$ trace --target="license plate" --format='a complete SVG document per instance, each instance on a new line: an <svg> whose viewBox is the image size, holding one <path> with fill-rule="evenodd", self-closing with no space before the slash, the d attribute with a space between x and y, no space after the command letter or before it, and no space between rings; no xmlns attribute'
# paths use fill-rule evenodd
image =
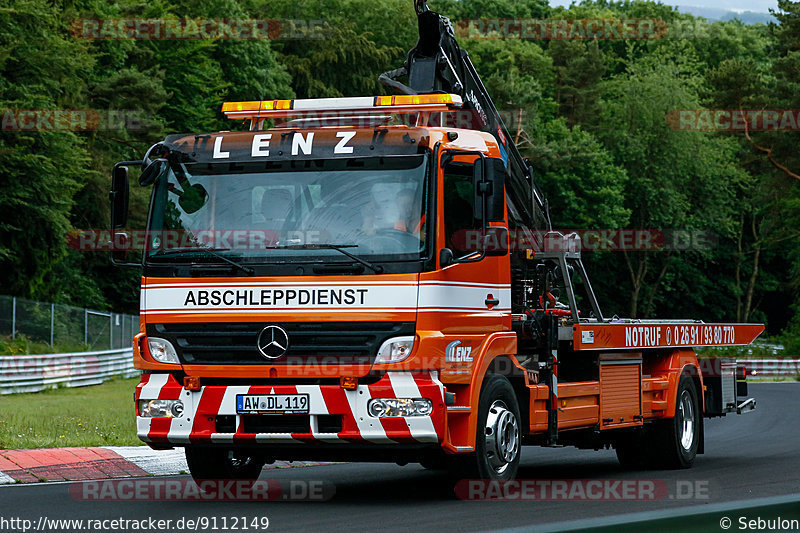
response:
<svg viewBox="0 0 800 533"><path fill-rule="evenodd" d="M309 394L290 394L286 395L274 394L267 395L237 395L236 400L236 405L237 413L286 414L307 414L309 411Z"/></svg>

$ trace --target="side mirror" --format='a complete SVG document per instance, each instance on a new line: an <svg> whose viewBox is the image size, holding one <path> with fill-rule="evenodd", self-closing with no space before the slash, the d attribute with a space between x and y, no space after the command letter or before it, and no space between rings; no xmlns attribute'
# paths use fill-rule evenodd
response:
<svg viewBox="0 0 800 533"><path fill-rule="evenodd" d="M111 206L111 231L124 227L127 222L129 199L129 191L128 170L128 166L115 166L112 172L112 185L110 194Z"/></svg>
<svg viewBox="0 0 800 533"><path fill-rule="evenodd" d="M164 159L158 159L153 161L143 169L139 179L139 184L143 186L148 186L153 184L157 178L163 174L169 167L169 163Z"/></svg>
<svg viewBox="0 0 800 533"><path fill-rule="evenodd" d="M486 159L482 156L475 160L473 167L473 187L474 191L473 208L473 214L475 219L479 221L484 221L484 201L485 195L484 190L486 186L485 181L485 164Z"/></svg>
<svg viewBox="0 0 800 533"><path fill-rule="evenodd" d="M494 158L486 159L486 170L485 181L490 184L487 196L486 211L486 222L496 222L505 220L504 210L506 169L502 159Z"/></svg>
<svg viewBox="0 0 800 533"><path fill-rule="evenodd" d="M440 252L440 267L443 268L450 265L454 263L454 256L452 250L449 248L443 248Z"/></svg>
<svg viewBox="0 0 800 533"><path fill-rule="evenodd" d="M485 223L499 221L504 221L505 180L506 170L502 159L481 157L474 163L473 180L475 193L474 204L474 216L477 220L481 220Z"/></svg>
<svg viewBox="0 0 800 533"><path fill-rule="evenodd" d="M179 200L179 204L184 211L189 214L193 214L202 208L207 202L208 198L208 194L205 188L199 184L188 185L187 181L187 185L181 194Z"/></svg>
<svg viewBox="0 0 800 533"><path fill-rule="evenodd" d="M111 256L112 263L123 266L142 266L138 264L125 262L131 240L128 234L120 231L127 224L129 204L129 189L128 164L142 164L137 161L124 161L116 164L113 169L112 176L111 190L109 195L111 212L110 236Z"/></svg>

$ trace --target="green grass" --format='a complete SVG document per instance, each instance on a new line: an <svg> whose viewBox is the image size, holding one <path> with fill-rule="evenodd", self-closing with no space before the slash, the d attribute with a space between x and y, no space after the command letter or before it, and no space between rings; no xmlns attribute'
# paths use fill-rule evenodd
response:
<svg viewBox="0 0 800 533"><path fill-rule="evenodd" d="M133 394L138 378L112 380L100 385L76 388L63 388L35 393L12 394L0 396L0 449L37 448L76 446L142 445L136 435Z"/></svg>
<svg viewBox="0 0 800 533"><path fill-rule="evenodd" d="M21 355L59 353L64 353L88 351L89 347L82 343L55 343L52 347L49 343L33 341L24 335L20 334L13 339L9 335L0 336L0 355Z"/></svg>

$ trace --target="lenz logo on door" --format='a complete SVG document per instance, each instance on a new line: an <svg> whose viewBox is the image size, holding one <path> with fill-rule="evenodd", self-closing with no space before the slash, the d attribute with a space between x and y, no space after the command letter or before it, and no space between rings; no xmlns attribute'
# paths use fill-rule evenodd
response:
<svg viewBox="0 0 800 533"><path fill-rule="evenodd" d="M446 362L455 363L469 363L473 361L471 354L472 347L463 345L461 340L457 340L448 344L446 348Z"/></svg>

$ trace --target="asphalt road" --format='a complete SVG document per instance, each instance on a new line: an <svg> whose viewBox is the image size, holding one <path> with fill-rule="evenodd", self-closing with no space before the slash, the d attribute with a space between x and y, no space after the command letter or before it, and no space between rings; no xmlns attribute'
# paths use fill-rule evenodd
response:
<svg viewBox="0 0 800 533"><path fill-rule="evenodd" d="M269 518L269 531L330 531L342 529L361 531L481 531L548 524L558 529L556 522L666 509L681 513L683 507L744 501L753 498L800 493L800 383L750 384L750 394L759 400L756 412L706 421L706 451L690 470L633 472L620 469L613 451L585 451L568 448L560 449L526 448L518 477L524 480L599 480L613 487L614 480L630 480L658 487L658 499L645 501L620 498L612 488L609 499L560 501L462 501L446 489L444 477L415 465L347 464L263 471L262 478L280 481L285 492L320 491L331 497L324 501L222 502L151 501L84 501L74 496L83 486L77 483L0 486L0 531L22 531L1 520L16 517L37 521L42 515L50 519L171 519L173 523L182 517L203 520L197 530L212 530L214 516L218 531L223 529L222 517L241 530L246 516L250 531L256 531L251 520ZM185 531L173 525L163 531ZM73 529L50 527L50 531L69 531Z"/></svg>

